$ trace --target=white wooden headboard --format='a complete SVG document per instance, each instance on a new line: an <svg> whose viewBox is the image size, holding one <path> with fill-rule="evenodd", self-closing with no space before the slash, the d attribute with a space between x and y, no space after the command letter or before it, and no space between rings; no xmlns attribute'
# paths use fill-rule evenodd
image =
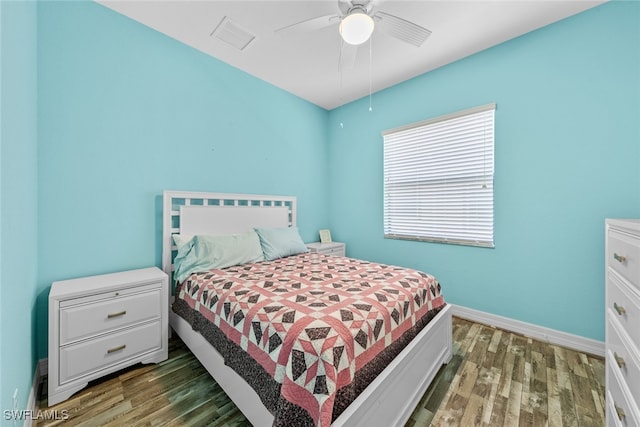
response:
<svg viewBox="0 0 640 427"><path fill-rule="evenodd" d="M263 228L296 226L296 197L290 196L255 195L197 192L173 191L163 191L163 235L162 268L168 275L173 284L173 260L177 251L172 238L173 234L204 235L220 235L240 233L248 231L255 227Z"/></svg>

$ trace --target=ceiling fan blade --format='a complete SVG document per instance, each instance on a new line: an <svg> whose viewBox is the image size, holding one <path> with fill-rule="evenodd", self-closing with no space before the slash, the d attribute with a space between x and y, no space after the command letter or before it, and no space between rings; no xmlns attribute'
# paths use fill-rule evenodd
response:
<svg viewBox="0 0 640 427"><path fill-rule="evenodd" d="M340 18L337 14L333 14L331 15L327 15L314 18L300 22L275 30L276 34L284 36L293 35L297 35L303 33L315 31L332 25L339 22Z"/></svg>
<svg viewBox="0 0 640 427"><path fill-rule="evenodd" d="M358 50L358 46L347 43L343 40L341 40L341 48L338 66L339 71L351 69L355 66L355 62L357 55Z"/></svg>
<svg viewBox="0 0 640 427"><path fill-rule="evenodd" d="M377 12L374 17L376 28L384 32L393 37L418 47L420 47L429 36L431 31L414 23L393 15L382 12Z"/></svg>

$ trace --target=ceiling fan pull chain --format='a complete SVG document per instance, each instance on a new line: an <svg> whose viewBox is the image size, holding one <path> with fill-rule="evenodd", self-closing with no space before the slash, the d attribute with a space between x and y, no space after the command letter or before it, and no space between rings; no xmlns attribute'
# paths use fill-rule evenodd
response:
<svg viewBox="0 0 640 427"><path fill-rule="evenodd" d="M372 37L370 37L369 40L369 110L371 113L372 109Z"/></svg>

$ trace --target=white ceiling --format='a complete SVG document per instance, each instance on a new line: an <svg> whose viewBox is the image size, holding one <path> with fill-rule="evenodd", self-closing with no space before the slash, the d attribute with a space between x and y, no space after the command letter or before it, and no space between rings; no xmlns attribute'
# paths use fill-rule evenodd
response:
<svg viewBox="0 0 640 427"><path fill-rule="evenodd" d="M374 30L371 41L371 68L368 43L359 47L354 68L339 71L340 40L337 25L295 37L276 35L274 30L308 19L338 12L338 0L286 1L264 0L253 1L189 0L172 1L162 0L97 0L101 4L276 86L327 109L331 109L369 94L370 76L372 91L375 92L603 3L605 1L569 0L508 1L466 0L424 0L420 1L374 0L374 8L416 23L432 31L431 35L421 47L415 47ZM255 35L255 39L242 51L210 36L224 17Z"/></svg>

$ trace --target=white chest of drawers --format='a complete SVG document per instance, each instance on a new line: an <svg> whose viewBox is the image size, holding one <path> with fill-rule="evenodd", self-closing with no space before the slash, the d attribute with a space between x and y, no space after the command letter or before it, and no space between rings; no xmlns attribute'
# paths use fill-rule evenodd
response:
<svg viewBox="0 0 640 427"><path fill-rule="evenodd" d="M346 247L345 243L337 242L323 243L317 242L312 243L307 243L306 245L310 252L315 252L335 256L346 256Z"/></svg>
<svg viewBox="0 0 640 427"><path fill-rule="evenodd" d="M48 406L61 402L86 386L89 381L139 362L146 363L157 363L166 359L168 355L168 277L159 268L149 268L55 282L52 285L49 296L48 387Z"/></svg>
<svg viewBox="0 0 640 427"><path fill-rule="evenodd" d="M640 249L640 220L618 220L608 219L606 223L606 331L606 382L607 426L626 427L640 427Z"/></svg>

